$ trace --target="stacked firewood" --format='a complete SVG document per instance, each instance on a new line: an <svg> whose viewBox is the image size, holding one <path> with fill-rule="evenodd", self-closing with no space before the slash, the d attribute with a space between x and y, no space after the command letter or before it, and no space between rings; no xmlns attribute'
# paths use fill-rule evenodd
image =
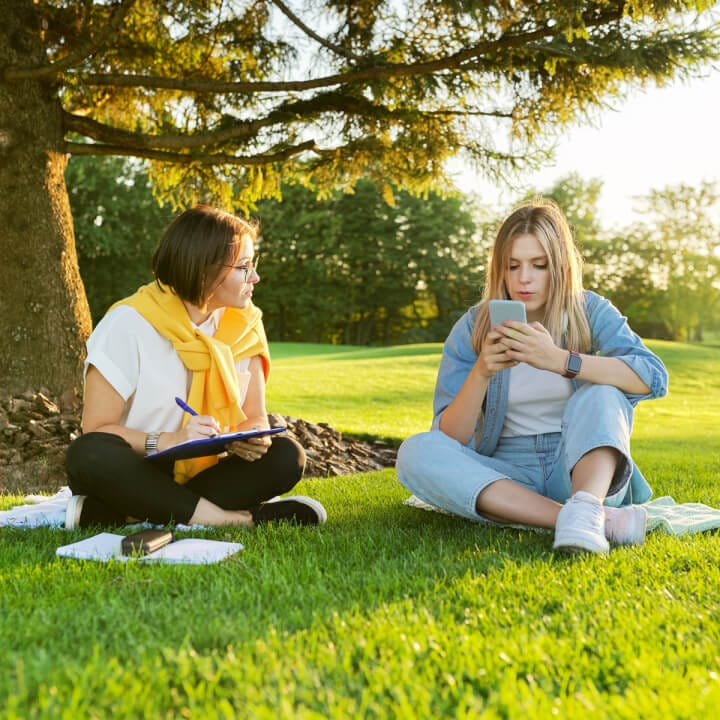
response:
<svg viewBox="0 0 720 720"><path fill-rule="evenodd" d="M305 477L322 477L342 475L381 469L395 465L396 448L386 442L379 440L365 440L354 437L344 436L338 431L325 423L316 424L295 418L271 414L269 418L272 427L283 426L287 427L289 436L293 437L303 446L307 459L305 473Z"/></svg>

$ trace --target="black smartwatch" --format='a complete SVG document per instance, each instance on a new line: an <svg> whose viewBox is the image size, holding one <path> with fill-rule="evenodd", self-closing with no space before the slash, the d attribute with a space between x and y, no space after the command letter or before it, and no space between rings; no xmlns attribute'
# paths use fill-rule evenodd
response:
<svg viewBox="0 0 720 720"><path fill-rule="evenodd" d="M570 350L566 363L565 372L563 377L572 379L575 378L580 371L582 366L582 358L577 352Z"/></svg>

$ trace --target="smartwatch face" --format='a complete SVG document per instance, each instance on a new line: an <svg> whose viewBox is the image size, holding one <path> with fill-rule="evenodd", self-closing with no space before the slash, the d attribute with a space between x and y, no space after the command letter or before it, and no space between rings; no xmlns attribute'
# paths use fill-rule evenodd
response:
<svg viewBox="0 0 720 720"><path fill-rule="evenodd" d="M580 356L571 354L568 358L567 365L567 371L569 374L576 375L579 373L582 364L582 360Z"/></svg>

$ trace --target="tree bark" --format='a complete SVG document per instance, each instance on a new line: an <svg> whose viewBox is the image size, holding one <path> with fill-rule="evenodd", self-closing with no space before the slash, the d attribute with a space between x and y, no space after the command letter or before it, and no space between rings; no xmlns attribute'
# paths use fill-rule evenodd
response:
<svg viewBox="0 0 720 720"><path fill-rule="evenodd" d="M0 0L0 133L0 318L0 384L12 391L45 387L59 395L80 385L85 341L91 329L90 314L78 267L71 212L63 173L66 165L61 107L53 85L37 81L6 82L1 70L8 66L40 66L48 62L40 41L41 23L31 0Z"/></svg>

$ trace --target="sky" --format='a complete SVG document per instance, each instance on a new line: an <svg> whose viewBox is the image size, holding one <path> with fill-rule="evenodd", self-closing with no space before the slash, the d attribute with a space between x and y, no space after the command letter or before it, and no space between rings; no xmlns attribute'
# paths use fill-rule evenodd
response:
<svg viewBox="0 0 720 720"><path fill-rule="evenodd" d="M598 178L603 181L603 191L599 204L601 225L607 228L627 225L633 221L633 195L645 195L651 190L684 183L693 186L705 181L720 183L720 70L707 69L700 78L659 88L636 90L624 101L613 101L614 110L603 111L589 124L569 128L556 148L555 163L527 178L528 187L540 190L550 187L555 181L574 172L584 179ZM464 192L476 192L484 203L500 203L506 210L520 196L519 191L499 190L479 179L470 171L462 171L455 177L458 187Z"/></svg>

